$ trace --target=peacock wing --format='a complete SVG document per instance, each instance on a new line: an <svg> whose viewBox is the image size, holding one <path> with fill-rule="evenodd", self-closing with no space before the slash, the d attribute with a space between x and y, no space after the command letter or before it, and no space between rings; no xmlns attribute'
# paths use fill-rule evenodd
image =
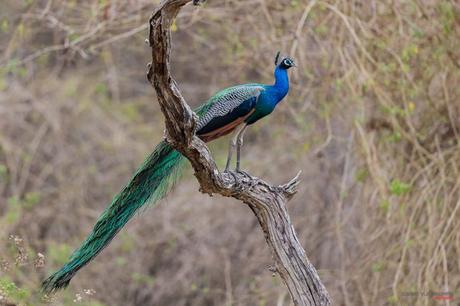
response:
<svg viewBox="0 0 460 306"><path fill-rule="evenodd" d="M254 111L258 98L263 88L262 86L250 85L244 85L240 86L232 87L218 93L209 100L212 104L204 114L199 118L197 129L197 135L201 136L203 135L210 140L209 135L226 134L230 132ZM213 139L217 137L210 137Z"/></svg>

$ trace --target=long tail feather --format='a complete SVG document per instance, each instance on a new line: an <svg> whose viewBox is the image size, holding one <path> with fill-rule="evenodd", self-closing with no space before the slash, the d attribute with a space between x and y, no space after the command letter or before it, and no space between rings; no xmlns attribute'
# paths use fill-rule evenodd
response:
<svg viewBox="0 0 460 306"><path fill-rule="evenodd" d="M163 141L155 149L133 176L131 180L113 200L111 204L107 207L98 220L90 234L83 243L71 256L68 262L59 270L53 274L42 283L42 289L46 294L66 287L72 278L78 271L92 260L103 250L134 215L139 209L148 203L153 203L159 200L167 193L179 176L184 164L185 158Z"/></svg>

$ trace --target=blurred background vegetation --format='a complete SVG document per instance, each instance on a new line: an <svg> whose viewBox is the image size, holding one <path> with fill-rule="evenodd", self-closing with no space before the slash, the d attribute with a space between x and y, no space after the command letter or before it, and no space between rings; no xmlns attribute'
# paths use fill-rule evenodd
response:
<svg viewBox="0 0 460 306"><path fill-rule="evenodd" d="M254 126L246 135L242 166L250 172L275 183L283 183L301 169L303 181L299 194L290 202L289 209L299 237L337 305L431 305L435 301L423 295L408 297L406 292L451 291L457 301L460 294L460 167L460 3L453 0L401 0L397 1L331 0L209 0L202 8L185 7L173 26L173 71L186 99L196 106L221 88L244 82L272 82L273 58L278 49L294 58L299 68L291 71L292 90L273 115ZM258 224L248 208L234 200L200 194L190 169L169 197L133 220L92 264L80 272L67 290L44 302L37 291L40 281L63 262L88 233L99 214L163 135L163 118L145 74L150 51L145 42L148 17L158 2L143 0L3 0L0 5L0 304L29 305L44 303L62 305L290 305L289 296L282 282L267 269L272 262ZM227 138L210 145L221 166L226 156Z"/></svg>

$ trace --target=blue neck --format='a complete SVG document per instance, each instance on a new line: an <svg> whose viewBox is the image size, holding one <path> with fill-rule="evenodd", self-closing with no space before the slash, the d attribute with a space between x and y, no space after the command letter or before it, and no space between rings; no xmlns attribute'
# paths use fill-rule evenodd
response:
<svg viewBox="0 0 460 306"><path fill-rule="evenodd" d="M288 74L286 69L283 69L278 66L277 66L274 72L275 82L273 86L271 87L276 90L275 91L279 100L279 101L276 102L280 102L288 92L289 88L289 83Z"/></svg>

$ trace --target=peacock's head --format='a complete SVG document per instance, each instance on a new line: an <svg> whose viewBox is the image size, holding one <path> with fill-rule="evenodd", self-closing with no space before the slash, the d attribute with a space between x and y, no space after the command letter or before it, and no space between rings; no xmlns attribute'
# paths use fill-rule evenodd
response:
<svg viewBox="0 0 460 306"><path fill-rule="evenodd" d="M281 60L279 59L280 53L279 51L276 55L275 60L275 65L282 69L288 70L289 68L294 67L296 66L294 62L290 57L286 57Z"/></svg>

